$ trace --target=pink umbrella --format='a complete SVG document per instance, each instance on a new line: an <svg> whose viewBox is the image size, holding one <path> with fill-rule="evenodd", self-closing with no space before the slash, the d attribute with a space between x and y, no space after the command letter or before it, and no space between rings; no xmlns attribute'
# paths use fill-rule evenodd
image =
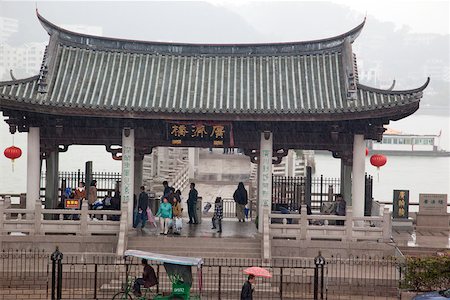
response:
<svg viewBox="0 0 450 300"><path fill-rule="evenodd" d="M263 268L259 267L251 267L244 270L244 273L249 275L253 275L256 277L260 277L271 278L272 276L269 271Z"/></svg>

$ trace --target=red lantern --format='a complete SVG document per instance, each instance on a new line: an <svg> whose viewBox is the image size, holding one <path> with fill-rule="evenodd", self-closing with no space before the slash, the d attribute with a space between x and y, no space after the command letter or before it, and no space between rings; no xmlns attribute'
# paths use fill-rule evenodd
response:
<svg viewBox="0 0 450 300"><path fill-rule="evenodd" d="M5 149L4 152L5 157L11 159L12 163L12 169L14 172L14 160L22 156L22 151L20 148L13 146L12 146Z"/></svg>
<svg viewBox="0 0 450 300"><path fill-rule="evenodd" d="M378 182L379 180L379 168L383 166L387 163L387 157L383 155L377 154L371 156L370 161L373 166L377 167L377 172Z"/></svg>
<svg viewBox="0 0 450 300"><path fill-rule="evenodd" d="M387 163L387 159L386 156L378 154L374 154L376 155L372 155L370 159L371 164L376 167L379 168L383 166Z"/></svg>
<svg viewBox="0 0 450 300"><path fill-rule="evenodd" d="M365 156L367 157L369 153L369 149L367 147L365 150Z"/></svg>

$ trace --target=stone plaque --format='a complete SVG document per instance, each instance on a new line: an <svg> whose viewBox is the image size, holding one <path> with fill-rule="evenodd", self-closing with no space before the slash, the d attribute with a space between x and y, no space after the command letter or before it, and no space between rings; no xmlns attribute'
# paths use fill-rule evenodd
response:
<svg viewBox="0 0 450 300"><path fill-rule="evenodd" d="M392 215L394 219L408 219L409 213L409 190L394 190L393 197L393 213Z"/></svg>
<svg viewBox="0 0 450 300"><path fill-rule="evenodd" d="M419 194L419 213L422 214L428 214L443 215L447 214L447 194Z"/></svg>

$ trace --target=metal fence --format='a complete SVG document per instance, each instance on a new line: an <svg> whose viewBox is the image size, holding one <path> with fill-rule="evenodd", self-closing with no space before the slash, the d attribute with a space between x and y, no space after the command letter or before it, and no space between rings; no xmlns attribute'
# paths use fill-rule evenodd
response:
<svg viewBox="0 0 450 300"><path fill-rule="evenodd" d="M300 209L301 204L307 203L310 197L312 210L320 210L324 202L330 201L334 201L334 196L340 193L341 185L340 178L329 178L322 175L319 177L312 177L310 182L308 182L307 177L287 177L274 175L272 178L272 210L279 210L279 206L282 206L291 211L296 211ZM372 192L373 180L372 176L365 175L365 215L370 215L372 199ZM310 187L309 192L308 187Z"/></svg>
<svg viewBox="0 0 450 300"><path fill-rule="evenodd" d="M98 197L104 197L108 191L113 191L117 188L117 184L121 179L121 172L92 172L92 179L96 180L97 182ZM64 187L69 187L75 189L78 185L81 180L86 183L86 187L88 187L90 183L86 182L85 181L85 173L79 170L75 172L69 172L63 171L59 172L58 186L60 191ZM46 174L42 171L41 176L40 187L41 191L45 191Z"/></svg>
<svg viewBox="0 0 450 300"><path fill-rule="evenodd" d="M9 266L0 270L0 281L10 283L14 280L15 284L0 285L0 294L9 292L13 286L22 294L28 289L52 299L112 299L113 295L121 291L128 278L140 277L142 273L142 266L139 259L127 259L113 255L62 255L56 252L50 255L36 252L40 255L28 255L35 252L25 252L17 258L16 251L4 251L0 257L2 267ZM211 258L205 259L202 269L202 299L239 299L241 288L246 278L242 269L253 266L264 266L274 274L272 278L258 278L255 288L254 299L326 299L326 290L324 286L323 269L316 266L312 259L284 259L272 260L269 264L260 259L231 259ZM162 264L155 262L150 262L159 279L159 284L151 289L155 293L166 294L170 293L172 285ZM193 266L193 285L191 291L194 295L199 292L198 279L199 274ZM26 266L31 266L32 272L25 270ZM33 284L38 280L42 281L40 285ZM37 271L38 266L43 267L43 271ZM26 299L34 299L32 296Z"/></svg>
<svg viewBox="0 0 450 300"><path fill-rule="evenodd" d="M258 259L239 259L205 258L202 270L202 299L239 299L240 290L245 279L243 269L252 266L263 266L271 271L274 277L265 279L258 278L255 287L254 299L326 299L328 294L335 299L364 296L385 297L396 297L398 293L398 285L401 280L400 262L394 258L356 256L348 258L332 257L325 260L322 268L317 259L273 259L269 261ZM141 276L142 268L138 259L126 259L110 254L96 255L82 254L61 256L40 251L25 251L9 250L0 253L0 296L16 292L22 296L30 292L28 299L47 298L45 299L111 299L114 294L121 290L127 279L127 267L129 278ZM156 293L170 293L171 284L163 266L159 263L150 262L156 272L160 283L152 289ZM193 283L192 292L197 293L199 288L197 282L198 275L193 267Z"/></svg>
<svg viewBox="0 0 450 300"><path fill-rule="evenodd" d="M402 279L402 272L403 262L402 258L390 257L353 256L349 258L332 257L326 260L326 271L327 289L329 294L338 295L348 295L349 293L353 295L380 297L398 297L399 285Z"/></svg>

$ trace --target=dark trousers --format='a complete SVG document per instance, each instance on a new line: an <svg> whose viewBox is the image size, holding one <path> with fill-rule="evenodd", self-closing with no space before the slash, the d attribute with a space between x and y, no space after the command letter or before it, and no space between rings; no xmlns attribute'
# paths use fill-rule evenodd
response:
<svg viewBox="0 0 450 300"><path fill-rule="evenodd" d="M141 228L144 228L147 220L147 212L145 211L141 211L143 212L135 212L134 217L133 224L133 228L136 228L141 222Z"/></svg>
<svg viewBox="0 0 450 300"><path fill-rule="evenodd" d="M188 201L188 208L189 222L198 223L198 221L196 213L196 203L189 203Z"/></svg>
<svg viewBox="0 0 450 300"><path fill-rule="evenodd" d="M137 278L134 283L133 288L134 291L138 293L142 293L141 292L140 288L142 284L143 286L145 282L143 278Z"/></svg>
<svg viewBox="0 0 450 300"><path fill-rule="evenodd" d="M221 230L222 232L222 219L214 218L213 216L212 221L213 228L218 228L220 232Z"/></svg>

